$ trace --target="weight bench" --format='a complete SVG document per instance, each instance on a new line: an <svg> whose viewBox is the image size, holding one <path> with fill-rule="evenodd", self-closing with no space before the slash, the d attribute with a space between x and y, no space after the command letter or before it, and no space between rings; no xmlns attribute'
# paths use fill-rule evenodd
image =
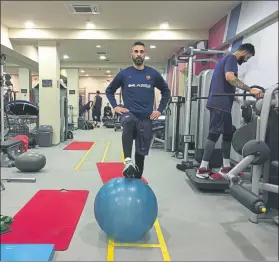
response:
<svg viewBox="0 0 279 262"><path fill-rule="evenodd" d="M10 140L3 141L1 144L1 167L14 167L14 163L17 156L23 153L24 153L24 145L22 141L9 139ZM1 177L1 181L0 185L2 190L5 190L5 187L2 181L4 180L8 182L36 182L36 178L5 178Z"/></svg>
<svg viewBox="0 0 279 262"><path fill-rule="evenodd" d="M1 167L12 167L14 166L14 162L17 156L23 153L24 153L24 145L21 140L16 140L8 139L10 140L2 141L1 144Z"/></svg>
<svg viewBox="0 0 279 262"><path fill-rule="evenodd" d="M165 144L165 140L163 140L157 137L158 134L166 128L163 126L157 126L152 128L153 134L153 135L151 143L151 148L154 147L154 146L156 142L164 145Z"/></svg>
<svg viewBox="0 0 279 262"><path fill-rule="evenodd" d="M122 122L120 121L115 121L114 124L114 131L121 130L122 126Z"/></svg>

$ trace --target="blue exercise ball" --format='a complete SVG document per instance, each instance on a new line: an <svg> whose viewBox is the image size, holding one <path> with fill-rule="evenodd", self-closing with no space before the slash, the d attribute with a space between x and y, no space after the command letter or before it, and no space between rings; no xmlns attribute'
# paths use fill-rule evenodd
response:
<svg viewBox="0 0 279 262"><path fill-rule="evenodd" d="M111 180L102 186L96 196L94 204L94 212L96 220L101 229L110 237L112 237L115 241L124 242L134 242L140 240L153 226L158 214L158 206L156 197L150 186L139 179L116 178Z"/></svg>

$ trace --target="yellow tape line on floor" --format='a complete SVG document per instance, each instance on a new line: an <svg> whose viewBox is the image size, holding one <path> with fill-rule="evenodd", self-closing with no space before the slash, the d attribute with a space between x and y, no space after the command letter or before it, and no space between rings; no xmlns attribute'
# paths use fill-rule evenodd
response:
<svg viewBox="0 0 279 262"><path fill-rule="evenodd" d="M76 171L80 168L87 156L90 152L96 143L94 142L92 146L90 148L85 154L79 162L74 169L74 171Z"/></svg>
<svg viewBox="0 0 279 262"><path fill-rule="evenodd" d="M107 154L111 141L109 141L106 146L103 156L101 162L105 162L105 161Z"/></svg>

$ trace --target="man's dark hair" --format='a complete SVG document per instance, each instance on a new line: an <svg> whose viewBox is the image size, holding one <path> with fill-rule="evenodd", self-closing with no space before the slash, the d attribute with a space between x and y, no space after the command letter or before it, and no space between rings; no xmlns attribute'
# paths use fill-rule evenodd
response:
<svg viewBox="0 0 279 262"><path fill-rule="evenodd" d="M139 46L137 45L145 47L145 44L143 42L139 41L135 42L133 45L133 47L136 46Z"/></svg>
<svg viewBox="0 0 279 262"><path fill-rule="evenodd" d="M249 43L244 43L246 44L242 44L238 49L238 51L245 51L249 52L253 57L255 54L255 49L254 45L253 45Z"/></svg>
<svg viewBox="0 0 279 262"><path fill-rule="evenodd" d="M98 94L100 94L100 91L98 90L95 92Z"/></svg>

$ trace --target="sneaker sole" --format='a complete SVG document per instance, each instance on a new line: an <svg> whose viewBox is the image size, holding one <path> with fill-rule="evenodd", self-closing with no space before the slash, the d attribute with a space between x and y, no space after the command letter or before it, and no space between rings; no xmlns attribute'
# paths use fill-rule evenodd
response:
<svg viewBox="0 0 279 262"><path fill-rule="evenodd" d="M209 174L206 174L202 175L196 174L196 177L199 178L204 179L208 179L209 178Z"/></svg>
<svg viewBox="0 0 279 262"><path fill-rule="evenodd" d="M133 166L129 166L128 168L123 171L123 173L124 177L129 178L134 178L137 171Z"/></svg>

